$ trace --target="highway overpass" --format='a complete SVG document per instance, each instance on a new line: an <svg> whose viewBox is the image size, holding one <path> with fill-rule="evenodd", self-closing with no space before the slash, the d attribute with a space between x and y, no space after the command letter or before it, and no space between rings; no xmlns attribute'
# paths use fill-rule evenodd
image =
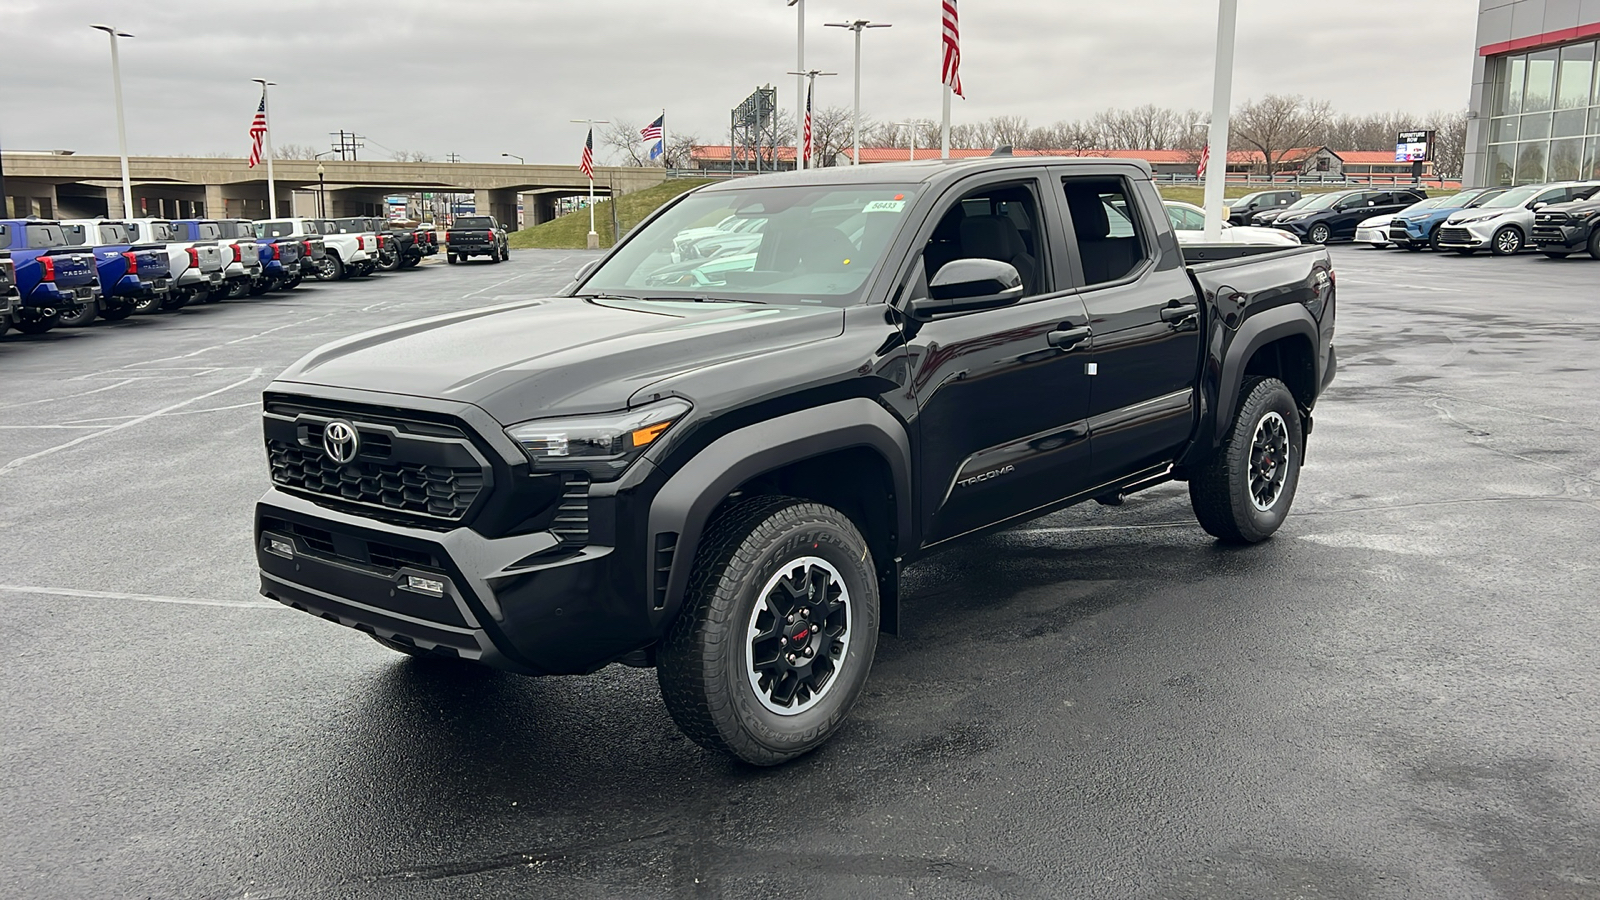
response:
<svg viewBox="0 0 1600 900"><path fill-rule="evenodd" d="M274 160L278 215L317 215L319 192L328 216L381 215L386 195L421 193L472 195L478 211L490 213L505 222L514 222L520 194L528 225L553 219L558 199L588 193L588 181L577 166L468 163L321 160L321 181L316 160ZM248 167L245 159L181 157L129 157L135 215L158 217L267 217L266 166ZM4 152L2 161L8 214L17 216L80 217L121 214L120 163L118 157L36 152ZM655 168L595 167L596 195L624 194L663 182L664 171Z"/></svg>

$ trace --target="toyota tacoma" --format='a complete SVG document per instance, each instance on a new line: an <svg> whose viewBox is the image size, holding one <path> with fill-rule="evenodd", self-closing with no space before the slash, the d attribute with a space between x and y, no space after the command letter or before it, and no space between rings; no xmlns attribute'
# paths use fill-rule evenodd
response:
<svg viewBox="0 0 1600 900"><path fill-rule="evenodd" d="M1295 496L1315 403L1334 374L1335 277L1323 246L1178 245L1144 162L991 158L784 173L705 186L668 203L555 296L450 313L351 337L310 352L264 391L264 439L272 486L255 509L256 550L264 596L363 632L402 654L467 660L530 675L587 673L612 663L655 668L669 714L694 741L758 765L778 764L818 746L838 728L865 685L881 631L898 632L901 566L956 542L1091 499L1115 506L1129 493L1184 480L1201 527L1224 542L1261 542L1281 526ZM732 215L766 220L753 251L688 267L673 261L677 234Z"/></svg>

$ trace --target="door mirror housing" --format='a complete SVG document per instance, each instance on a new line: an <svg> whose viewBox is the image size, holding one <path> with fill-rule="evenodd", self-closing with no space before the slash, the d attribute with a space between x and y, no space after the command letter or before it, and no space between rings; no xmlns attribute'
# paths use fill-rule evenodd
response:
<svg viewBox="0 0 1600 900"><path fill-rule="evenodd" d="M580 268L574 276L575 281L581 282L597 268L601 260L592 260Z"/></svg>
<svg viewBox="0 0 1600 900"><path fill-rule="evenodd" d="M1015 304L1025 295L1021 275L1011 263L981 258L969 258L951 261L940 268L929 283L929 297L912 300L908 305L907 313L918 318L926 318L991 309Z"/></svg>
<svg viewBox="0 0 1600 900"><path fill-rule="evenodd" d="M1536 211L1540 210L1549 204L1543 201L1530 201L1527 205L1529 209Z"/></svg>

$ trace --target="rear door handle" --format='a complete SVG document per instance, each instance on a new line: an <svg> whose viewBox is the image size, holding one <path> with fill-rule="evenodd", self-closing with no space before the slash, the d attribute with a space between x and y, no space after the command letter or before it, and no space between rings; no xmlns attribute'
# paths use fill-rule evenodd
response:
<svg viewBox="0 0 1600 900"><path fill-rule="evenodd" d="M1172 323L1182 322L1198 313L1198 305L1194 304L1186 304L1161 308L1160 317L1163 322Z"/></svg>
<svg viewBox="0 0 1600 900"><path fill-rule="evenodd" d="M1047 333L1047 339L1050 346L1063 350L1070 350L1092 335L1092 329L1086 326L1053 331Z"/></svg>

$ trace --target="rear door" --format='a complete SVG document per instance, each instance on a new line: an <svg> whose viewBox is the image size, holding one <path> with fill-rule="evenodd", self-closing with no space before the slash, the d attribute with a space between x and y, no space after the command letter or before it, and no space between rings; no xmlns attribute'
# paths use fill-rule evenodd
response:
<svg viewBox="0 0 1600 900"><path fill-rule="evenodd" d="M1385 192L1367 191L1358 191L1337 203L1327 220L1332 238L1353 238L1357 225L1362 221L1376 214L1374 210L1375 205Z"/></svg>
<svg viewBox="0 0 1600 900"><path fill-rule="evenodd" d="M1054 186L1068 223L1072 275L1088 313L1092 332L1092 384L1089 425L1094 483L1104 485L1169 463L1189 440L1197 411L1195 386L1200 348L1198 302L1173 233L1157 226L1162 204L1149 181L1132 182L1120 166L1103 171L1073 166L1057 170Z"/></svg>
<svg viewBox="0 0 1600 900"><path fill-rule="evenodd" d="M1064 268L1063 224L1044 181L1045 171L1012 169L964 180L937 203L913 242L914 252L901 271L900 298L927 296L929 279L945 264L963 258L993 258L1013 264L1023 277L1026 297L1012 306L902 324L918 408L918 466L924 545L936 543L1046 506L1085 490L1091 483L1087 418L1090 396L1087 313Z"/></svg>

